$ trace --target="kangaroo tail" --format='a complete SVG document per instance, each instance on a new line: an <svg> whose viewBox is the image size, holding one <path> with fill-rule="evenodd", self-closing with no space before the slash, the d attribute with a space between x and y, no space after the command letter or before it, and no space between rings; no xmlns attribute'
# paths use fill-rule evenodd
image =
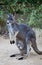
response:
<svg viewBox="0 0 42 65"><path fill-rule="evenodd" d="M36 40L34 39L31 40L32 43L32 47L35 52L40 55L42 55L42 51L38 51L40 50L37 48Z"/></svg>

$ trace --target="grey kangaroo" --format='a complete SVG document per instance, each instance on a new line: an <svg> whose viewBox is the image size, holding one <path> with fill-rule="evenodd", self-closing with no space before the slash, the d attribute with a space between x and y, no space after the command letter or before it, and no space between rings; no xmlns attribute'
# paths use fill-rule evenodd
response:
<svg viewBox="0 0 42 65"><path fill-rule="evenodd" d="M13 15L9 14L7 20L7 25L9 33L10 41L11 44L14 44L15 43L14 38L15 34L16 36L16 44L19 49L22 56L24 56L24 55L29 53L30 51L30 45L36 53L40 55L42 55L42 51L38 51L40 50L37 48L36 40L36 36L35 33L30 26L24 24L20 24L16 22L15 17L14 19ZM16 55L11 55L11 57L15 56ZM22 57L20 58L19 59L19 60L24 58ZM30 42L31 42L31 43L30 44ZM27 49L28 49L28 50L27 51Z"/></svg>

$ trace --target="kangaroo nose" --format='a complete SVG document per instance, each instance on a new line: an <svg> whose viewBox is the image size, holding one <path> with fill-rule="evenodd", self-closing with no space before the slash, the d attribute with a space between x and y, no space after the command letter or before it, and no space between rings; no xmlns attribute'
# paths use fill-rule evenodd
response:
<svg viewBox="0 0 42 65"><path fill-rule="evenodd" d="M15 43L14 39L13 41L10 41L10 44L14 44Z"/></svg>

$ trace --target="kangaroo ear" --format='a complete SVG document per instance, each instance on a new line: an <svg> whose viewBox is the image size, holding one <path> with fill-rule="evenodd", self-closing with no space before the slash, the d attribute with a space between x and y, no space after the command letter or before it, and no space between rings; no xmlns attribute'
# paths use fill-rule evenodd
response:
<svg viewBox="0 0 42 65"><path fill-rule="evenodd" d="M15 22L16 24L15 16L12 16L14 24Z"/></svg>
<svg viewBox="0 0 42 65"><path fill-rule="evenodd" d="M13 23L16 23L16 20L14 15L11 15L13 20Z"/></svg>
<svg viewBox="0 0 42 65"><path fill-rule="evenodd" d="M7 13L7 19L9 20L13 20L13 15L9 13L8 15Z"/></svg>

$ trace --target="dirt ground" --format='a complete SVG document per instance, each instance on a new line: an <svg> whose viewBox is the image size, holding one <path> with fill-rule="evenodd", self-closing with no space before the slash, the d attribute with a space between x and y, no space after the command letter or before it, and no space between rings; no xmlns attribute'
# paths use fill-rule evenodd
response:
<svg viewBox="0 0 42 65"><path fill-rule="evenodd" d="M42 55L39 55L34 52L33 49L31 51L27 59L21 60L15 59L18 57L12 57L11 59L10 55L15 54L19 54L20 53L16 45L14 45L16 44L12 45L9 43L9 39L4 39L1 35L0 37L0 65L42 65ZM37 42L38 47L41 51L42 49L42 31L40 30L37 31L36 29Z"/></svg>

